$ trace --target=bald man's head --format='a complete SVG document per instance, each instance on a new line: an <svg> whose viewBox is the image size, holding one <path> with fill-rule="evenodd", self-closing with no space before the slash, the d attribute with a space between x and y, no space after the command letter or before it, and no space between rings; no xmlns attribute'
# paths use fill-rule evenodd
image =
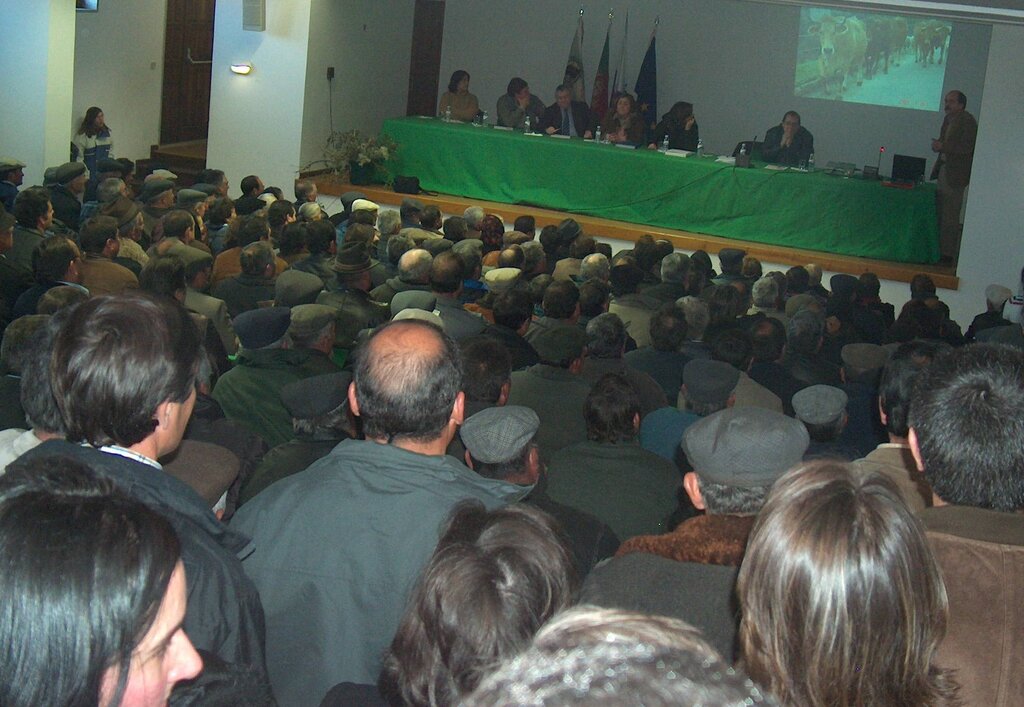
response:
<svg viewBox="0 0 1024 707"><path fill-rule="evenodd" d="M463 368L459 349L440 329L428 323L414 320L404 320L383 325L358 351L354 376L354 389L365 436L369 439L390 441L398 437L421 441L435 440L446 430L462 387Z"/></svg>

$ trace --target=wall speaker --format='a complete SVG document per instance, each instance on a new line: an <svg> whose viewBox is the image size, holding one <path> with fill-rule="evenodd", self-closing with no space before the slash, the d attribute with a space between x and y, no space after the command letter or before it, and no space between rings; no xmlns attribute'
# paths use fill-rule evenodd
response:
<svg viewBox="0 0 1024 707"><path fill-rule="evenodd" d="M265 31L266 27L266 0L243 0L242 7L242 24L243 30L256 31Z"/></svg>

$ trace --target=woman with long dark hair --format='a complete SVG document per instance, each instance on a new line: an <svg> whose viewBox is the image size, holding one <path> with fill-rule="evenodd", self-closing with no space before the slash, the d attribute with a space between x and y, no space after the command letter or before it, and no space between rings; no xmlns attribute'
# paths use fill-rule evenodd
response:
<svg viewBox="0 0 1024 707"><path fill-rule="evenodd" d="M669 139L669 148L696 152L699 138L699 129L693 113L693 106L690 102L680 101L675 103L669 111L663 115L662 120L657 124L648 147L653 148L660 147L665 137Z"/></svg>
<svg viewBox="0 0 1024 707"><path fill-rule="evenodd" d="M472 121L479 111L478 98L469 91L470 74L463 70L456 70L451 76L448 86L448 90L442 95L439 104L439 112L443 116L447 108L451 108L451 117L456 120L463 121Z"/></svg>
<svg viewBox="0 0 1024 707"><path fill-rule="evenodd" d="M606 115L602 127L607 140L612 143L639 145L643 143L645 135L645 131L642 117L638 113L635 99L631 94L623 93L616 98L615 109Z"/></svg>
<svg viewBox="0 0 1024 707"><path fill-rule="evenodd" d="M88 109L76 133L71 140L74 148L73 160L84 162L92 179L98 174L98 163L102 160L114 157L110 127L105 122L105 117L101 108L94 106Z"/></svg>

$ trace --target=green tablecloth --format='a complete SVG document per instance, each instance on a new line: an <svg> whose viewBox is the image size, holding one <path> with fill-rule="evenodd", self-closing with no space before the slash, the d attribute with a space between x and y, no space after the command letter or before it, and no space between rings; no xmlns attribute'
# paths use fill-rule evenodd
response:
<svg viewBox="0 0 1024 707"><path fill-rule="evenodd" d="M907 190L883 187L881 182L842 178L820 172L773 171L759 165L747 170L716 162L713 158L678 157L647 149L634 150L573 139L532 136L492 128L415 117L387 120L382 129L399 144L398 154L389 166L394 174L418 176L424 189L502 203L531 205L615 220L783 246L903 262L933 263L939 258L933 184Z"/></svg>

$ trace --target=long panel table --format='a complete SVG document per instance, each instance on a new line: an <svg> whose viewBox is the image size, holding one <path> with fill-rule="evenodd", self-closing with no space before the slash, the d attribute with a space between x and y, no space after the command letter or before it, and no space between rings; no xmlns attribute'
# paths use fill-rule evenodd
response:
<svg viewBox="0 0 1024 707"><path fill-rule="evenodd" d="M884 187L881 182L845 178L819 172L775 171L760 165L747 169L724 164L710 157L679 157L645 149L633 150L581 140L532 135L435 119L411 117L387 120L382 130L399 144L398 153L388 165L394 174L417 176L425 190L511 204L527 204L610 219L776 245L901 262L934 263L939 257L933 185L927 184L909 190Z"/></svg>

